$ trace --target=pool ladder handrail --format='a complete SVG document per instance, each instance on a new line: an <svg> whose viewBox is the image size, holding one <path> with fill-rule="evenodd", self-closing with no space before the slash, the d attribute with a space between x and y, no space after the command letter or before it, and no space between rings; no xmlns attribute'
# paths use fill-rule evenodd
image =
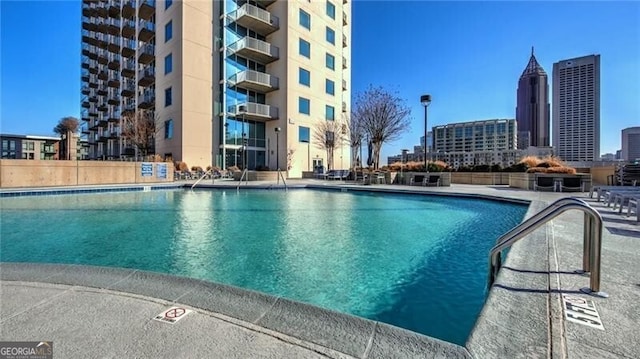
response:
<svg viewBox="0 0 640 359"><path fill-rule="evenodd" d="M211 169L207 171L191 186L191 190L193 190L196 185L203 179L205 178L208 173L212 172L213 169ZM212 175L212 183L215 183L215 178L213 178L213 173Z"/></svg>
<svg viewBox="0 0 640 359"><path fill-rule="evenodd" d="M512 229L499 238L496 245L491 249L489 257L489 271L488 288L490 289L495 281L502 264L501 254L503 250L511 246L516 242L556 217L568 210L577 209L584 212L583 251L583 264L581 273L590 272L590 287L579 289L585 293L605 298L609 295L600 291L600 273L601 265L600 261L603 224L602 218L598 211L582 200L575 198L563 198L558 200Z"/></svg>
<svg viewBox="0 0 640 359"><path fill-rule="evenodd" d="M279 185L279 181L281 178L284 185L285 189L285 191L288 191L287 185L283 173L282 175L282 171L278 168L277 173L277 185Z"/></svg>
<svg viewBox="0 0 640 359"><path fill-rule="evenodd" d="M245 178L245 174L246 175L246 179L245 180L247 186L248 184L248 170L249 169L245 168L242 173L236 189L238 192L243 179Z"/></svg>

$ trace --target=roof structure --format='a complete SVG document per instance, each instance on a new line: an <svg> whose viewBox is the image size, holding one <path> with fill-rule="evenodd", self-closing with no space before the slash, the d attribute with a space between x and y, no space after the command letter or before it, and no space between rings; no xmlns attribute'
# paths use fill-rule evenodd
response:
<svg viewBox="0 0 640 359"><path fill-rule="evenodd" d="M531 56L528 63L521 76L522 77L533 75L547 75L546 73L535 57L534 52L534 48L532 45Z"/></svg>

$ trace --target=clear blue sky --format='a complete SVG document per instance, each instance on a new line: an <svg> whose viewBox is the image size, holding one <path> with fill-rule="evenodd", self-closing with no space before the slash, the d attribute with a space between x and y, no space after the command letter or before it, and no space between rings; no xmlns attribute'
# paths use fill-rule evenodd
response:
<svg viewBox="0 0 640 359"><path fill-rule="evenodd" d="M621 129L640 125L640 2L524 2L506 1L494 2L374 1L354 0L353 5L352 91L362 91L370 84L383 86L398 93L412 107L412 128L399 141L384 146L382 162L386 163L386 157L418 143L424 127L424 111L419 102L420 94L429 93L434 98L429 110L429 126L490 118L515 118L516 89L518 79L529 59L531 46L535 46L536 57L551 78L553 63L563 59L592 54L601 54L601 154L620 149ZM23 134L50 134L58 119L69 115L79 117L80 110L80 1L10 1L0 0L0 47L1 87L0 132Z"/></svg>

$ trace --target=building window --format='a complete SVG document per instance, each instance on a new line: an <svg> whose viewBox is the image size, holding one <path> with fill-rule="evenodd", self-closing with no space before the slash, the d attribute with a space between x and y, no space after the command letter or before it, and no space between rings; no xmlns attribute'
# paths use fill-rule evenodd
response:
<svg viewBox="0 0 640 359"><path fill-rule="evenodd" d="M172 37L172 21L169 21L165 26L165 42L169 41Z"/></svg>
<svg viewBox="0 0 640 359"><path fill-rule="evenodd" d="M310 131L309 127L305 127L301 126L299 128L299 142L306 143L310 143Z"/></svg>
<svg viewBox="0 0 640 359"><path fill-rule="evenodd" d="M336 69L335 68L335 57L332 55L328 53L326 53L326 67L332 70Z"/></svg>
<svg viewBox="0 0 640 359"><path fill-rule="evenodd" d="M326 27L326 41L332 44L335 44L335 31L328 27Z"/></svg>
<svg viewBox="0 0 640 359"><path fill-rule="evenodd" d="M310 113L310 100L302 97L299 97L299 113L309 115Z"/></svg>
<svg viewBox="0 0 640 359"><path fill-rule="evenodd" d="M164 138L167 139L172 139L173 135L173 121L174 120L170 119L166 121L165 120L164 126L165 124L165 133Z"/></svg>
<svg viewBox="0 0 640 359"><path fill-rule="evenodd" d="M172 72L172 54L170 54L166 56L164 60L164 74L166 75Z"/></svg>
<svg viewBox="0 0 640 359"><path fill-rule="evenodd" d="M325 114L326 120L330 121L334 121L335 119L335 109L333 106L327 105L326 104Z"/></svg>
<svg viewBox="0 0 640 359"><path fill-rule="evenodd" d="M166 0L165 3L165 10L169 8L172 4L172 0Z"/></svg>
<svg viewBox="0 0 640 359"><path fill-rule="evenodd" d="M165 107L170 106L172 103L172 88L170 87L166 89L165 90Z"/></svg>
<svg viewBox="0 0 640 359"><path fill-rule="evenodd" d="M326 12L327 14L330 18L335 20L335 5L329 1L327 1L326 6Z"/></svg>
<svg viewBox="0 0 640 359"><path fill-rule="evenodd" d="M301 9L300 9L299 13L299 17L300 25L305 28L310 30L311 28L311 19L310 14Z"/></svg>
<svg viewBox="0 0 640 359"><path fill-rule="evenodd" d="M335 93L335 83L332 81L328 79L326 79L325 88L326 93L332 95L336 94Z"/></svg>
<svg viewBox="0 0 640 359"><path fill-rule="evenodd" d="M302 86L303 85L310 87L310 72L302 68L299 68L299 82Z"/></svg>
<svg viewBox="0 0 640 359"><path fill-rule="evenodd" d="M310 58L310 43L302 39L299 39L299 51L300 55Z"/></svg>

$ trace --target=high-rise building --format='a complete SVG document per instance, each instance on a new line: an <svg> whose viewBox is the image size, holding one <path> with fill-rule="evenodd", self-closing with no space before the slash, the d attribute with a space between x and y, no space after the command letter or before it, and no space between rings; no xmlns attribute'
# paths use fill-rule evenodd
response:
<svg viewBox="0 0 640 359"><path fill-rule="evenodd" d="M590 55L577 58L559 61L553 65L553 146L558 157L566 161L597 161L600 157L600 55Z"/></svg>
<svg viewBox="0 0 640 359"><path fill-rule="evenodd" d="M623 160L629 161L640 160L640 127L631 127L622 130L622 141L621 156Z"/></svg>
<svg viewBox="0 0 640 359"><path fill-rule="evenodd" d="M546 147L550 146L550 117L549 90L547 74L535 58L533 47L529 61L518 82L516 116L518 131L517 147L524 150L530 146L542 147Z"/></svg>
<svg viewBox="0 0 640 359"><path fill-rule="evenodd" d="M515 119L495 119L488 120L457 123L442 125L433 127L434 139L434 147L433 152L465 152L480 151L509 150L516 149L516 140L517 127Z"/></svg>
<svg viewBox="0 0 640 359"><path fill-rule="evenodd" d="M228 1L82 0L82 104L83 134L88 137L90 148L89 157L97 159L116 159L134 154L132 143L122 137L123 113L151 114L155 122L155 153L163 157L185 162L190 166L246 167L250 169L289 169L289 175L295 177L320 165L327 167L327 152L316 144L316 134L323 121L346 121L350 102L350 0L299 2L278 0ZM346 143L335 150L333 168L349 168L349 147ZM325 136L343 137L329 130Z"/></svg>

